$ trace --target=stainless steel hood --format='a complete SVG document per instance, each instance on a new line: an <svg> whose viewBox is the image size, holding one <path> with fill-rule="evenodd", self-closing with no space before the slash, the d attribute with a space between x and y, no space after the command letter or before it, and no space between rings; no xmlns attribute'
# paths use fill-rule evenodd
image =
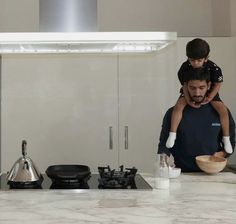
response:
<svg viewBox="0 0 236 224"><path fill-rule="evenodd" d="M39 0L39 31L42 32L98 32L97 11L97 0Z"/></svg>
<svg viewBox="0 0 236 224"><path fill-rule="evenodd" d="M97 15L97 0L39 0L39 10L40 32L28 33L0 33L0 54L25 53L129 53L152 52L157 51L165 47L177 39L177 34L174 32L98 32Z"/></svg>

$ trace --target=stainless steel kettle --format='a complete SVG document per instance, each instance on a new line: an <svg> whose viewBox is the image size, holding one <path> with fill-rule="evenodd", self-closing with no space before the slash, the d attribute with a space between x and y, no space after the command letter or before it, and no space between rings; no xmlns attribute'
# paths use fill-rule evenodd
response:
<svg viewBox="0 0 236 224"><path fill-rule="evenodd" d="M7 176L7 179L9 184L14 183L29 183L36 182L41 183L43 179L43 178L39 171L31 159L27 156L27 152L26 147L27 143L24 139L22 142L22 154L23 156L18 159L14 164Z"/></svg>

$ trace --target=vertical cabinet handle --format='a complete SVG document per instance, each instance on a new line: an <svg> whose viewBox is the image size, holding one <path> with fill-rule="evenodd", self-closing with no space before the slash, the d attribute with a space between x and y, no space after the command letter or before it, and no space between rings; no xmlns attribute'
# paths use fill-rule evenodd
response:
<svg viewBox="0 0 236 224"><path fill-rule="evenodd" d="M112 150L113 148L113 133L112 126L110 126L109 129L109 149Z"/></svg>
<svg viewBox="0 0 236 224"><path fill-rule="evenodd" d="M125 126L124 136L125 138L125 148L127 151L128 147L128 126Z"/></svg>

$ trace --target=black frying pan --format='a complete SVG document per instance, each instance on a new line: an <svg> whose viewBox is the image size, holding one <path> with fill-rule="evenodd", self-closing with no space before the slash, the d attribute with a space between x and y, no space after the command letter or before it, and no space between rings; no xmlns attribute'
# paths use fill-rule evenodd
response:
<svg viewBox="0 0 236 224"><path fill-rule="evenodd" d="M52 165L47 168L46 173L48 177L54 180L81 180L90 175L90 169L88 166L82 165Z"/></svg>

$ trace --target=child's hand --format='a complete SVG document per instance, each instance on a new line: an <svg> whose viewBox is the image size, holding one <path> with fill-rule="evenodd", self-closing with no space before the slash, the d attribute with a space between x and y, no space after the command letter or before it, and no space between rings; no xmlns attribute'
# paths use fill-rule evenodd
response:
<svg viewBox="0 0 236 224"><path fill-rule="evenodd" d="M208 103L213 99L211 97L207 97L207 95L201 103L201 105L203 105Z"/></svg>
<svg viewBox="0 0 236 224"><path fill-rule="evenodd" d="M188 103L191 107L198 108L202 105L201 104L197 104L197 103L193 101L189 101Z"/></svg>
<svg viewBox="0 0 236 224"><path fill-rule="evenodd" d="M208 97L205 97L203 101L202 100L201 105L204 105L210 102Z"/></svg>

